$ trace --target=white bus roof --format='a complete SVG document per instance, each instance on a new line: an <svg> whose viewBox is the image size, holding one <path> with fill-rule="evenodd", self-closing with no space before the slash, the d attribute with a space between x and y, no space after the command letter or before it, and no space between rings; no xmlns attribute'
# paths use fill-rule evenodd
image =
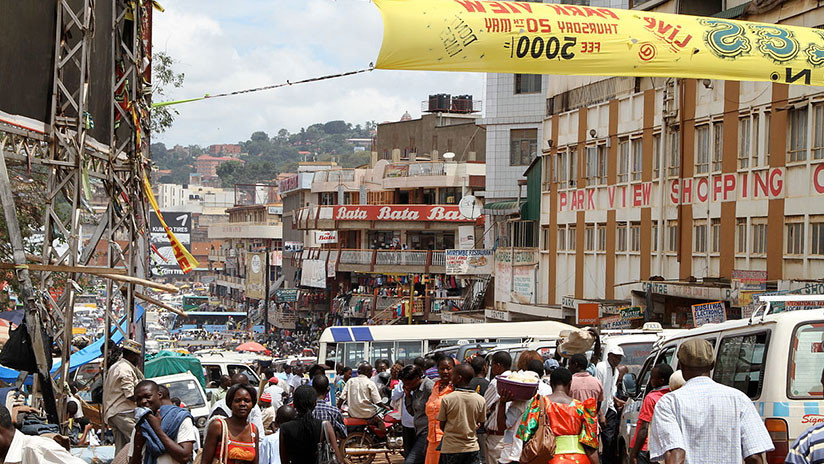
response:
<svg viewBox="0 0 824 464"><path fill-rule="evenodd" d="M527 338L556 337L563 331L575 330L574 326L555 321L536 321L530 322L458 324L407 325L342 326L330 327L324 330L320 338L320 343L414 340L497 339L514 338Z"/></svg>

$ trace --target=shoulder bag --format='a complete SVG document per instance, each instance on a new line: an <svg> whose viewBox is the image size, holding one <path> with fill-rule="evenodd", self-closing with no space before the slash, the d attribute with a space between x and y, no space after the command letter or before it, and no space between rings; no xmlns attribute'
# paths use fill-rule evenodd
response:
<svg viewBox="0 0 824 464"><path fill-rule="evenodd" d="M540 409L538 419L538 427L535 433L530 440L524 443L520 459L520 464L544 464L550 461L555 455L556 444L556 440L550 426L550 422L548 416L548 400L538 395L540 402Z"/></svg>
<svg viewBox="0 0 824 464"><path fill-rule="evenodd" d="M221 425L221 445L219 455L214 457L211 463L202 463L202 456L204 449L200 447L193 461L193 464L225 464L228 451L228 427L224 419L214 419L220 421Z"/></svg>
<svg viewBox="0 0 824 464"><path fill-rule="evenodd" d="M318 445L317 464L339 464L333 447L337 445L334 431L329 421L323 421L322 423L320 440Z"/></svg>

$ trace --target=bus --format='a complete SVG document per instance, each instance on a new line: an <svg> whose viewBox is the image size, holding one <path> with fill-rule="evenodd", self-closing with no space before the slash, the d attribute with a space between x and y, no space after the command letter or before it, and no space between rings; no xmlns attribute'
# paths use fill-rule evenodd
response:
<svg viewBox="0 0 824 464"><path fill-rule="evenodd" d="M550 340L560 338L562 332L567 333L577 328L573 326L556 321L462 324L400 325L354 326L339 326L326 328L321 334L318 361L333 360L337 363L352 367L365 360L373 364L376 359L405 359L410 360L441 346L471 343L493 342L498 343L520 343L533 340Z"/></svg>
<svg viewBox="0 0 824 464"><path fill-rule="evenodd" d="M190 311L200 309L201 305L205 304L209 302L208 296L192 295L184 295L182 301L182 309L185 311Z"/></svg>

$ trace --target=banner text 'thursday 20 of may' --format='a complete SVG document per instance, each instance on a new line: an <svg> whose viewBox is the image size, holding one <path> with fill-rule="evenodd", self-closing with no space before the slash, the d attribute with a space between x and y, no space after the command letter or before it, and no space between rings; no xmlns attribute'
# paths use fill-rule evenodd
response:
<svg viewBox="0 0 824 464"><path fill-rule="evenodd" d="M384 18L384 39L376 67L384 69L546 74L675 77L757 81L818 85L824 85L824 30L705 17L579 6L522 2L463 0L374 0Z"/></svg>

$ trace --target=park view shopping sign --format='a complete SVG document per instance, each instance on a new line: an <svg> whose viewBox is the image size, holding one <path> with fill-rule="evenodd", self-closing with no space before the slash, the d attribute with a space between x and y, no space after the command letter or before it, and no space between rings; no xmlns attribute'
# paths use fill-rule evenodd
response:
<svg viewBox="0 0 824 464"><path fill-rule="evenodd" d="M521 1L435 0L374 0L384 17L384 39L376 67L384 69L544 74L674 77L777 82L824 86L824 31L809 28L692 16L569 5L534 3Z"/></svg>
<svg viewBox="0 0 824 464"><path fill-rule="evenodd" d="M428 221L455 222L475 222L475 219L469 219L461 214L457 205L438 205L434 206L424 205L389 205L385 206L365 205L349 205L345 206L335 206L333 212L333 219L337 221Z"/></svg>

